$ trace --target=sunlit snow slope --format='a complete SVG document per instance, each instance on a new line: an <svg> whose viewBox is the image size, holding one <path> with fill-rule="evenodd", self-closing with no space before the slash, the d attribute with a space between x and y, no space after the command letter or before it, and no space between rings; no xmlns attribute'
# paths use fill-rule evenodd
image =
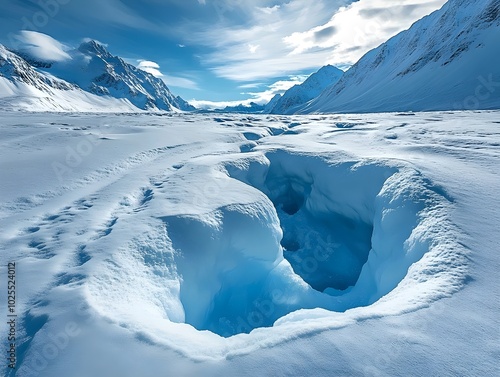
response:
<svg viewBox="0 0 500 377"><path fill-rule="evenodd" d="M3 280L8 262L16 262L17 300L17 373L8 369L5 356L0 362L3 376L293 376L495 375L498 370L498 261L500 126L500 112L415 113L332 116L164 115L51 115L3 112L0 117L0 272ZM6 318L6 301L1 300L0 312ZM6 326L1 327L0 338L7 339Z"/></svg>

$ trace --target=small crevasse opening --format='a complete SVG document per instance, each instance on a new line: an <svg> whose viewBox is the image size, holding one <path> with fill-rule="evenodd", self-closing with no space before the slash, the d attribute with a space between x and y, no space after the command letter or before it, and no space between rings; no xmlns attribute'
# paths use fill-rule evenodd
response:
<svg viewBox="0 0 500 377"><path fill-rule="evenodd" d="M192 339L192 329L180 331L173 323L190 325L195 329L229 337L264 327L279 326L298 321L375 304L373 313L390 312L397 314L433 301L455 291L466 271L465 255L450 215L449 196L415 169L401 161L381 160L348 160L345 155L324 156L280 150L217 157L217 165L200 161L182 167L169 176L169 185L154 190L153 205L147 206L127 221L144 220L124 246L117 251L88 283L93 305L119 320L130 317L129 308L121 304L124 298L138 303L142 309L135 319L140 322L165 321L168 331ZM125 219L117 224L111 237L124 236L130 229ZM140 298L136 293L136 286L142 286Z"/></svg>
<svg viewBox="0 0 500 377"><path fill-rule="evenodd" d="M258 327L270 327L277 320L296 310L319 308L335 311L344 311L350 308L369 305L393 290L404 277L410 265L419 259L428 249L426 241L416 238L410 243L405 243L421 220L419 214L429 202L427 196L432 194L423 185L418 173L410 170L402 174L401 168L382 161L344 161L332 163L321 157L278 150L262 155L257 154L222 164L229 176L224 176L233 193L249 192L250 201L219 207L215 212L201 216L170 216L162 218L176 254L175 266L180 277L180 300L185 317L182 321L200 330L208 330L223 336L247 333Z"/></svg>

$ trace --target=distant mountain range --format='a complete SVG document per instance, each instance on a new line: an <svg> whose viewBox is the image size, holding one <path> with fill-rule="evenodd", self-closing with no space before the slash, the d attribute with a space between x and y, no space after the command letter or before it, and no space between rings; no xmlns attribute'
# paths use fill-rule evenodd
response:
<svg viewBox="0 0 500 377"><path fill-rule="evenodd" d="M344 73L343 71L330 65L328 65L323 67L318 71L310 76L301 85L296 85L287 90L275 103L272 107L269 112L275 114L292 114L300 110L301 106L320 95L322 91L328 87L337 83Z"/></svg>
<svg viewBox="0 0 500 377"><path fill-rule="evenodd" d="M247 105L242 104L235 106L228 106L220 110L215 110L219 112L254 113L288 114L292 114L297 111L305 104L309 101L315 98L326 88L331 85L337 83L344 73L343 71L330 65L322 67L319 71L312 74L301 84L295 85L282 94L276 94L266 105L260 105L254 102Z"/></svg>
<svg viewBox="0 0 500 377"><path fill-rule="evenodd" d="M52 61L31 55L25 51L13 52L0 45L0 103L5 108L25 108L33 110L70 111L137 111L142 110L191 111L196 109L178 96L174 96L162 80L126 62L122 58L111 55L103 45L95 41L88 41L80 45L78 49L67 51L67 58Z"/></svg>
<svg viewBox="0 0 500 377"><path fill-rule="evenodd" d="M226 106L225 108L221 109L217 109L213 110L216 112L227 113L263 113L265 108L265 105L260 105L254 102L251 102L247 105L241 104L234 106Z"/></svg>

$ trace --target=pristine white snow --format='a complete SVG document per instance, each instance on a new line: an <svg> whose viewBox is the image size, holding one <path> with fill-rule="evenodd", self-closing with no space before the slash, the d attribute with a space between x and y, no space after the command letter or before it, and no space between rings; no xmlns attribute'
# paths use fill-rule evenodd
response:
<svg viewBox="0 0 500 377"><path fill-rule="evenodd" d="M415 376L496 375L499 367L499 289L498 268L500 185L500 111L309 116L148 114L139 115L2 113L0 119L0 262L3 279L8 261L17 262L18 376L199 376L314 375ZM9 375L4 356L0 367ZM0 312L6 314L5 300L1 300ZM2 325L0 337L5 339L7 329Z"/></svg>
<svg viewBox="0 0 500 377"><path fill-rule="evenodd" d="M461 110L496 109L500 107L500 10L500 0L450 0L440 9L418 21L408 30L402 32L375 49L370 51L345 73L338 83L329 87L319 96L301 109L300 113L323 112L377 112L400 111Z"/></svg>

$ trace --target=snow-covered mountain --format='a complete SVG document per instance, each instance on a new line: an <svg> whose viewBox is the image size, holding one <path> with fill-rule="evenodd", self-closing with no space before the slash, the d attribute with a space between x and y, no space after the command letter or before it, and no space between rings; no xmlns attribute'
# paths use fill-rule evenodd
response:
<svg viewBox="0 0 500 377"><path fill-rule="evenodd" d="M263 113L270 113L272 110L276 105L281 98L282 96L281 94L277 94L265 105Z"/></svg>
<svg viewBox="0 0 500 377"><path fill-rule="evenodd" d="M5 108L59 111L137 111L141 110L188 111L196 109L180 97L173 95L163 80L126 62L122 58L113 55L101 44L93 40L86 41L77 48L62 50L59 42L44 34L24 30L20 34L24 41L15 51L0 46L0 97ZM29 41L42 42L33 46Z"/></svg>
<svg viewBox="0 0 500 377"><path fill-rule="evenodd" d="M81 44L77 49L66 52L70 58L54 62L40 60L23 53L23 56L39 68L76 85L87 91L100 96L110 96L116 98L126 99L141 110L165 110L169 111L182 110L189 111L195 109L181 98L174 96L162 80L126 62L122 58L113 55L101 44L93 40Z"/></svg>
<svg viewBox="0 0 500 377"><path fill-rule="evenodd" d="M338 82L344 73L343 71L331 65L328 65L323 67L318 71L310 76L302 84L296 85L286 91L276 102L270 111L270 113L277 114L292 114L298 110L300 106L320 95L324 89Z"/></svg>
<svg viewBox="0 0 500 377"><path fill-rule="evenodd" d="M306 105L300 112L367 112L478 109L500 108L500 0L450 0L441 9L418 21L407 31L402 32L377 48L369 52L347 71L338 83L328 88L317 98Z"/></svg>
<svg viewBox="0 0 500 377"><path fill-rule="evenodd" d="M44 75L38 72L24 59L8 50L2 45L0 45L0 75L5 83L7 79L32 86L37 89L44 91L48 91L50 89L71 90L77 87L59 79Z"/></svg>
<svg viewBox="0 0 500 377"><path fill-rule="evenodd" d="M123 97L129 99L133 104L142 109L148 110L152 109L169 110L173 110L177 109L189 111L195 108L178 96L174 96L164 82L160 79L155 77L151 74L127 63L119 57L111 55L104 46L94 41L90 41L80 45L78 51L82 53L86 58L91 57L88 66L84 67L86 73L79 79L82 79L81 85L86 85L89 90L98 94L102 92L105 94L110 94L114 97Z"/></svg>
<svg viewBox="0 0 500 377"><path fill-rule="evenodd" d="M47 73L39 71L20 56L8 50L0 44L0 105L2 109L41 111L135 111L139 110L127 100L98 96L84 91L77 86Z"/></svg>

